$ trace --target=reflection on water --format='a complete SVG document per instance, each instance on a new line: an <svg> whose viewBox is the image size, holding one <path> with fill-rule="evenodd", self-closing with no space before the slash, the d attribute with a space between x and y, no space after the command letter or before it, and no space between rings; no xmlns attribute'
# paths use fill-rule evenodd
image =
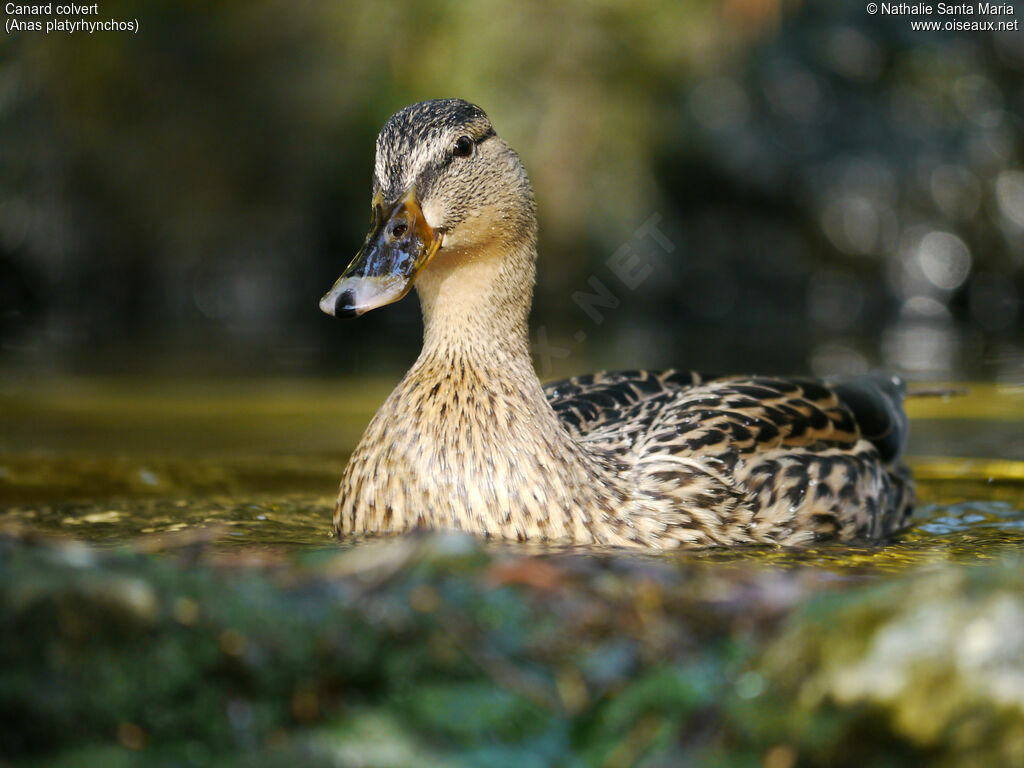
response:
<svg viewBox="0 0 1024 768"><path fill-rule="evenodd" d="M146 537L160 537L187 531L210 530L215 546L268 546L290 549L327 545L333 502L332 498L296 495L258 496L244 498L222 496L143 499L116 499L99 502L71 502L37 505L20 505L7 509L0 518L4 523L21 525L33 530L72 536L99 544L145 543Z"/></svg>
<svg viewBox="0 0 1024 768"><path fill-rule="evenodd" d="M98 500L71 500L54 503L22 503L9 506L0 513L0 527L14 527L52 535L70 536L100 545L129 545L149 551L181 547L196 539L215 549L250 548L285 553L339 546L330 536L330 521L334 501L332 496L295 492L244 492L235 476L236 492L146 497L119 496ZM919 481L920 504L912 526L889 542L864 544L827 543L800 550L761 548L683 553L677 556L711 562L755 561L776 566L812 565L843 572L882 573L912 565L948 562L970 563L990 560L1024 547L1024 464L1017 462L967 462L975 474L989 465L991 481L940 479L935 476L951 463L935 461L918 464L918 475L930 478ZM212 475L222 482L238 469L205 464L197 484L200 489ZM283 484L289 466L294 467L298 461L290 458L283 469L265 461L270 475L276 468L277 482ZM318 483L324 489L333 488L333 481ZM117 472L131 474L122 464ZM116 487L120 482L115 476L110 483Z"/></svg>
<svg viewBox="0 0 1024 768"><path fill-rule="evenodd" d="M387 392L389 383L304 381L197 384L93 382L57 389L23 388L0 403L0 527L78 538L106 546L128 543L149 550L171 548L198 537L217 549L249 548L286 553L340 545L328 537L335 492L349 449ZM920 492L915 524L888 543L855 546L829 543L802 550L756 549L685 553L681 557L711 562L747 560L782 566L808 564L845 572L885 572L920 563L984 561L1024 547L1024 440L1021 436L1022 394L1020 388L973 384L965 397L917 399L909 402L912 424L911 460Z"/></svg>

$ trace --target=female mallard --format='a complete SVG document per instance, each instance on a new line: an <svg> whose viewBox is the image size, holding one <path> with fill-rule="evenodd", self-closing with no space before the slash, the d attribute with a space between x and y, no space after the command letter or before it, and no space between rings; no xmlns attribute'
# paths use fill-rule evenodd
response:
<svg viewBox="0 0 1024 768"><path fill-rule="evenodd" d="M496 134L484 111L469 103L456 99L428 101L405 108L389 119L377 138L371 229L362 249L319 305L327 314L350 317L401 299L414 283L421 301L425 330L421 355L369 424L344 473L333 522L338 534L396 533L418 528L448 528L513 540L664 548L766 544L795 545L823 538L877 538L900 528L910 513L913 493L907 472L898 463L907 431L900 380L874 376L833 382L759 377L710 378L675 371L600 373L542 387L531 364L527 323L535 277L537 226L532 188L517 154Z"/></svg>

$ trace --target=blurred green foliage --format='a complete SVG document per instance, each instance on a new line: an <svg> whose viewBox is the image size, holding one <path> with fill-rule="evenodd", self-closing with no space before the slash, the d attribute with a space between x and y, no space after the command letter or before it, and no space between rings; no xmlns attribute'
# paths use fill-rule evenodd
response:
<svg viewBox="0 0 1024 768"><path fill-rule="evenodd" d="M189 546L166 558L96 551L77 544L44 545L0 540L0 663L0 750L20 765L361 766L707 766L1020 765L1021 633L1020 560L1010 557L986 566L913 569L883 582L825 579L820 571L584 555L530 557L499 550L484 553L467 537L436 535L403 539L253 568L245 553L233 558Z"/></svg>
<svg viewBox="0 0 1024 768"><path fill-rule="evenodd" d="M139 35L10 35L0 55L0 250L3 364L34 370L309 372L403 367L420 340L414 299L345 325L318 315L316 302L358 247L366 222L374 134L390 113L419 99L456 95L480 103L524 160L537 191L542 227L542 259L535 320L561 352L538 363L544 375L602 365L672 365L850 372L882 363L925 377L970 372L1019 381L1024 208L1020 33L914 33L903 18L868 16L857 0L686 2L473 3L189 2L109 0L102 14L139 19ZM619 248L636 246L655 275L633 291L616 282L606 263ZM571 300L595 276L623 301L597 326ZM655 214L673 250L635 243L635 230Z"/></svg>

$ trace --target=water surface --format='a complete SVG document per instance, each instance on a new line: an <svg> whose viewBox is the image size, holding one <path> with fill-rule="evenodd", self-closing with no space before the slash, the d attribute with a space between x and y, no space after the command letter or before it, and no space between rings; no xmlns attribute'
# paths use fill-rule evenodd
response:
<svg viewBox="0 0 1024 768"><path fill-rule="evenodd" d="M328 534L334 495L347 454L388 390L388 382L270 381L217 382L161 382L88 380L8 387L0 401L3 435L0 445L0 526L71 537L105 545L131 544L153 549L174 545L188 535L198 535L216 548L252 547L283 552L339 546ZM1019 390L974 384L966 397L911 401L913 423L910 459L918 480L919 504L912 526L889 542L862 545L826 544L796 551L766 548L688 553L674 556L711 561L755 560L777 565L813 564L844 572L885 572L923 563L987 561L1024 546L1024 440L1019 429L1024 400Z"/></svg>

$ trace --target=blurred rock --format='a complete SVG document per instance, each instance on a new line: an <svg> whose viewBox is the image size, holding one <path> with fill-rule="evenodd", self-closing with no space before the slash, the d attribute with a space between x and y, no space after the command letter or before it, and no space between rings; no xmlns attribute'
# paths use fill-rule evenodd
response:
<svg viewBox="0 0 1024 768"><path fill-rule="evenodd" d="M743 764L792 765L1020 765L1024 741L1024 599L1018 589L1024 566L1018 558L983 566L914 570L885 581L838 580L821 571L617 555L539 554L477 545L464 536L415 537L254 567L228 567L225 559L157 557L0 541L0 749L7 756L53 764L200 765L482 766Z"/></svg>

